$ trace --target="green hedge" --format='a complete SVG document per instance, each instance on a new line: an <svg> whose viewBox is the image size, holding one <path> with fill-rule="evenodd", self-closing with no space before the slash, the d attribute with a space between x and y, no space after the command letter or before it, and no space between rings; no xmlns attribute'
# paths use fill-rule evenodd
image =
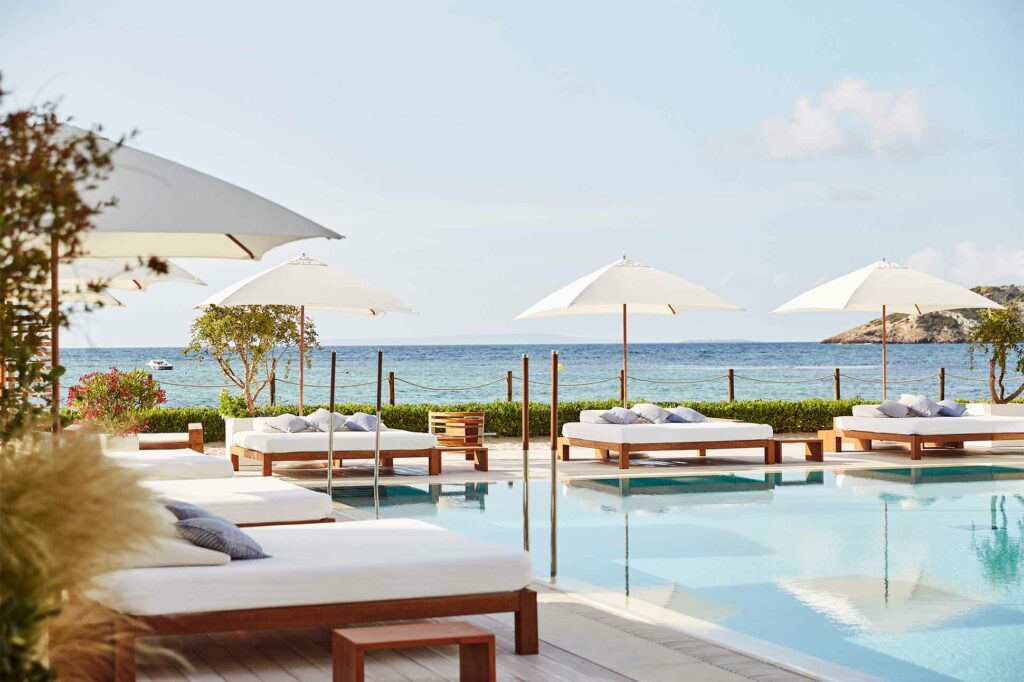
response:
<svg viewBox="0 0 1024 682"><path fill-rule="evenodd" d="M770 424L777 433L809 432L831 427L833 417L851 414L851 406L868 402L860 399L838 401L813 399L801 401L759 400L729 402L659 401L666 405L682 404L693 408L710 417L737 419L749 422ZM487 415L486 429L501 436L516 436L520 434L521 410L518 402L496 401L439 405L415 404L383 406L383 420L389 427L414 431L426 431L428 411L483 411ZM149 412L147 432L184 432L189 422L202 422L207 442L224 441L224 424L217 407L196 408L160 408ZM614 400L563 402L559 404L559 425L577 420L581 411L587 409L607 409L619 404ZM532 403L530 410L531 435L549 435L550 408L547 403ZM264 406L258 409L260 417L297 412L296 406ZM358 411L372 412L374 406L366 404L340 403L334 407L339 412L347 414ZM67 424L75 418L73 411L64 410L64 419ZM325 405L307 405L307 413Z"/></svg>

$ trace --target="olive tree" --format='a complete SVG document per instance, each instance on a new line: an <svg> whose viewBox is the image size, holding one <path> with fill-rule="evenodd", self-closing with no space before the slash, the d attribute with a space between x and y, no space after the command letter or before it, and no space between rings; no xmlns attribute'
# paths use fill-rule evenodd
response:
<svg viewBox="0 0 1024 682"><path fill-rule="evenodd" d="M1009 304L1003 309L987 310L982 313L980 323L971 336L970 361L973 370L975 354L979 352L988 357L989 373L989 389L993 401L1000 404L1012 401L1024 394L1024 381L1017 388L1006 389L1005 382L1008 364L1016 374L1024 374L1024 317L1020 307Z"/></svg>
<svg viewBox="0 0 1024 682"><path fill-rule="evenodd" d="M256 402L261 392L270 382L282 360L288 365L287 357L290 351L298 346L300 337L299 308L295 306L255 305L251 306L210 306L191 326L189 345L183 351L183 355L196 357L200 361L205 357L213 358L217 362L226 378L242 391L249 414L255 414ZM307 320L305 326L305 347L310 348L318 347L316 330L312 321ZM307 368L311 364L307 355Z"/></svg>

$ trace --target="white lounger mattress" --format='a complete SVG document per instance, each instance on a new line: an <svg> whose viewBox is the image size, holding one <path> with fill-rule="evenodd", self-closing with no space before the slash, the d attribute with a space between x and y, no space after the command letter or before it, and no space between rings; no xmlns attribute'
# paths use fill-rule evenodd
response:
<svg viewBox="0 0 1024 682"><path fill-rule="evenodd" d="M908 435L980 434L1003 433L1024 433L1024 418L1000 416L977 415L977 416L945 417L919 417L893 418L844 416L835 418L835 427L842 430L870 432L874 433Z"/></svg>
<svg viewBox="0 0 1024 682"><path fill-rule="evenodd" d="M107 456L130 468L141 470L147 480L230 478L234 475L231 463L226 458L202 454L186 448L180 449L121 451L108 451Z"/></svg>
<svg viewBox="0 0 1024 682"><path fill-rule="evenodd" d="M755 440L769 439L774 434L770 425L723 421L706 421L697 423L641 424L622 425L585 423L574 422L565 424L562 432L565 437L609 443L672 443Z"/></svg>
<svg viewBox="0 0 1024 682"><path fill-rule="evenodd" d="M271 477L235 477L203 480L149 481L143 484L157 495L194 504L237 524L275 523L319 520L331 516L332 504L328 495Z"/></svg>
<svg viewBox="0 0 1024 682"><path fill-rule="evenodd" d="M275 433L246 431L233 434L233 444L245 448L266 453L315 452L326 452L328 443L328 434L323 432ZM417 450L430 449L437 446L437 438L431 434L392 429L381 432L381 450ZM375 432L342 431L334 433L334 450L339 451L365 451L371 453L375 450Z"/></svg>
<svg viewBox="0 0 1024 682"><path fill-rule="evenodd" d="M235 560L220 566L128 569L100 576L99 590L92 595L109 606L130 615L164 615L306 605L361 602L514 591L526 587L534 577L530 554L479 541L418 520L399 519L245 529L273 558L257 560Z"/></svg>

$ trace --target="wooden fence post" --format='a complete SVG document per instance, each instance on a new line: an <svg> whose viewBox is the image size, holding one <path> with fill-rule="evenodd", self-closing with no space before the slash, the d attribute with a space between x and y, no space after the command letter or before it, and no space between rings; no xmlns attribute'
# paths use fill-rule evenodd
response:
<svg viewBox="0 0 1024 682"><path fill-rule="evenodd" d="M276 403L276 374L272 372L270 378L269 395L270 405L275 407Z"/></svg>
<svg viewBox="0 0 1024 682"><path fill-rule="evenodd" d="M837 401L841 400L841 390L840 369L835 367L833 376L834 388L834 399Z"/></svg>
<svg viewBox="0 0 1024 682"><path fill-rule="evenodd" d="M938 381L939 381L938 392L938 397L940 401L945 399L945 368L940 366L939 370Z"/></svg>
<svg viewBox="0 0 1024 682"><path fill-rule="evenodd" d="M734 383L734 369L727 369L728 395L728 401L732 402L735 400Z"/></svg>
<svg viewBox="0 0 1024 682"><path fill-rule="evenodd" d="M619 401L624 403L625 399L625 371L620 369L618 373L619 377Z"/></svg>
<svg viewBox="0 0 1024 682"><path fill-rule="evenodd" d="M513 373L510 369L506 373L506 402L513 402Z"/></svg>
<svg viewBox="0 0 1024 682"><path fill-rule="evenodd" d="M388 397L389 405L394 406L395 404L395 374L392 370L388 374Z"/></svg>

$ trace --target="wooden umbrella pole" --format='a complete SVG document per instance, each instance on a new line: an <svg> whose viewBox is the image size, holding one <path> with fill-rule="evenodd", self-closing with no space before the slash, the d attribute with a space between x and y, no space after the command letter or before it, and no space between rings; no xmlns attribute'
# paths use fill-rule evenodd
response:
<svg viewBox="0 0 1024 682"><path fill-rule="evenodd" d="M330 381L329 410L330 414L328 436L327 482L327 495L332 498L333 455L333 445L335 398L336 356L336 351L332 351L331 355L330 370Z"/></svg>
<svg viewBox="0 0 1024 682"><path fill-rule="evenodd" d="M882 395L883 401L887 399L887 345L886 314L886 306L882 305L882 360L883 364L882 371Z"/></svg>
<svg viewBox="0 0 1024 682"><path fill-rule="evenodd" d="M551 366L551 400L550 423L550 465L551 469L550 516L550 576L553 580L557 575L557 464L558 428L558 351L552 351Z"/></svg>
<svg viewBox="0 0 1024 682"><path fill-rule="evenodd" d="M627 333L627 304L622 304L622 327L623 349L623 367L622 390L623 407L628 407L628 393L627 389L628 375L628 356Z"/></svg>
<svg viewBox="0 0 1024 682"><path fill-rule="evenodd" d="M299 389L298 410L299 417L304 414L304 381L305 349L304 338L305 322L304 305L300 307L300 336L299 341L300 363L299 375L300 375ZM332 401L333 399L333 385L332 387Z"/></svg>
<svg viewBox="0 0 1024 682"><path fill-rule="evenodd" d="M529 551L530 547L529 536L529 440L530 431L529 408L529 360L527 354L522 354L522 392L521 415L521 439L523 463L523 543L524 551Z"/></svg>
<svg viewBox="0 0 1024 682"><path fill-rule="evenodd" d="M376 393L376 412L375 435L374 470L374 505L375 519L379 519L380 515L379 508L379 484L380 450L381 416L382 394L382 358L383 356L382 349L379 348L377 352Z"/></svg>
<svg viewBox="0 0 1024 682"><path fill-rule="evenodd" d="M50 240L50 266L51 286L50 297L51 319L51 370L55 370L60 365L59 334L60 319L59 306L59 242L55 235L55 230L52 230ZM54 434L60 434L60 382L59 377L55 377L52 383L51 394L51 429Z"/></svg>

